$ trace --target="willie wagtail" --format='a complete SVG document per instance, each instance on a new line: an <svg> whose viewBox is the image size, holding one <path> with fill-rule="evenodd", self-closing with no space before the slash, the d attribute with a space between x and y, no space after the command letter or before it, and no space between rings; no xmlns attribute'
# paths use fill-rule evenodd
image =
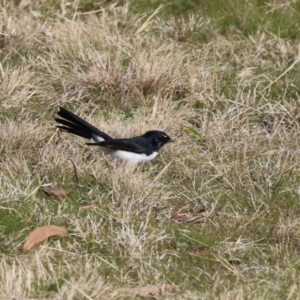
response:
<svg viewBox="0 0 300 300"><path fill-rule="evenodd" d="M65 131L81 137L92 140L95 143L85 143L88 145L101 147L104 152L114 158L122 159L131 164L135 164L141 162L149 161L153 159L157 156L159 150L167 143L173 141L166 133L157 130L147 131L144 135L130 138L118 139L113 139L112 137L93 126L73 113L61 107L57 114L60 117L55 119L60 125L55 126Z"/></svg>

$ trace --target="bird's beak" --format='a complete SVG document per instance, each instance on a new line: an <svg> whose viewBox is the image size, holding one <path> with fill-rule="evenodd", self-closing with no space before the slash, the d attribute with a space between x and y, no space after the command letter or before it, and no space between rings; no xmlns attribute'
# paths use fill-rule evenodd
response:
<svg viewBox="0 0 300 300"><path fill-rule="evenodd" d="M172 139L171 139L167 142L176 142Z"/></svg>

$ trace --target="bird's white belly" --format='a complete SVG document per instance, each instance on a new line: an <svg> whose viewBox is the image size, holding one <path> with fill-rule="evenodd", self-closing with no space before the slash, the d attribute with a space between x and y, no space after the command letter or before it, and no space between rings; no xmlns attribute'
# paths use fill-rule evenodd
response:
<svg viewBox="0 0 300 300"><path fill-rule="evenodd" d="M121 159L126 161L130 164L136 164L140 162L144 162L149 161L153 159L157 156L158 152L154 152L150 155L134 153L126 151L120 150L114 150L116 151L112 151L110 154L111 157Z"/></svg>

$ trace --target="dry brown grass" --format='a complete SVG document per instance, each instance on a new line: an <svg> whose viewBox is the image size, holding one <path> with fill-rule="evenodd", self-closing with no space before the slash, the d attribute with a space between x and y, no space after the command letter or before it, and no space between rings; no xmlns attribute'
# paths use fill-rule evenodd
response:
<svg viewBox="0 0 300 300"><path fill-rule="evenodd" d="M266 33L258 33L245 39L226 38L215 31L211 42L199 46L182 42L175 32L185 37L190 29L204 30L209 24L209 20L182 19L180 29L177 20L131 16L125 6L111 6L98 14L68 15L55 10L54 18L47 17L43 9L45 2L39 1L36 7L30 6L25 10L9 5L2 8L0 115L0 168L1 231L0 299L130 299L127 288L152 284L175 284L178 289L158 299L247 299L298 298L299 221L299 133L299 90L297 86L299 51L298 44ZM112 136L123 137L141 134L150 129L165 130L177 143L164 147L156 161L133 168L121 163L108 160L96 149L84 146L84 141L64 133L60 137L55 130L53 119L59 105L70 109ZM37 246L27 254L20 253L25 237L34 229L47 223L68 228L69 236L61 239L52 239ZM72 189L73 193L63 199L48 198L40 191L45 185ZM193 222L176 223L173 216L180 212L193 216L204 208L205 212ZM93 205L91 210L82 211L80 206ZM73 163L77 168L79 183L75 177Z"/></svg>

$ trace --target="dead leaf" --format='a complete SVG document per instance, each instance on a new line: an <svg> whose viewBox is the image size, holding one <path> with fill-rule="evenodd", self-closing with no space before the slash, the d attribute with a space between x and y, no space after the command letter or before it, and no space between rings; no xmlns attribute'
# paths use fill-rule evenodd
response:
<svg viewBox="0 0 300 300"><path fill-rule="evenodd" d="M160 295L165 292L172 292L175 287L174 285L150 285L146 286L133 288L126 290L131 294L133 294L137 296L146 297L155 297Z"/></svg>
<svg viewBox="0 0 300 300"><path fill-rule="evenodd" d="M46 196L50 196L53 195L57 197L62 198L66 196L72 192L72 190L62 190L62 189L47 187L49 188L45 188L42 190L43 192Z"/></svg>
<svg viewBox="0 0 300 300"><path fill-rule="evenodd" d="M45 225L34 230L30 233L26 239L25 243L23 247L23 252L27 252L37 244L52 236L64 236L68 234L67 230L64 228L53 225Z"/></svg>

